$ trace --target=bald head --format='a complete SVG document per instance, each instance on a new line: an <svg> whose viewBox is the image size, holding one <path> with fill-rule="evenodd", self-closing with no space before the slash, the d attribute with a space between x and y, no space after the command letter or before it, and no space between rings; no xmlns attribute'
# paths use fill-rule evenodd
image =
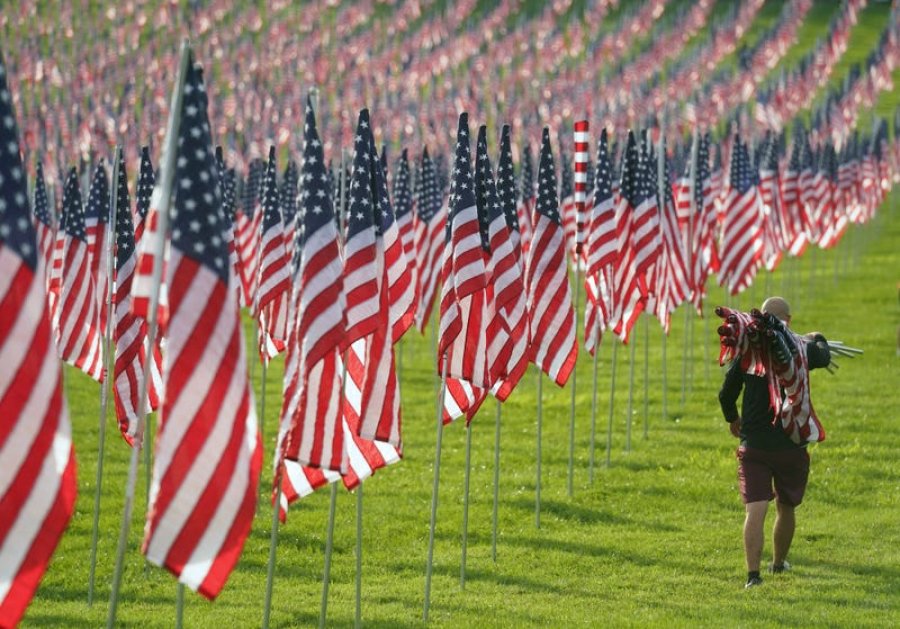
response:
<svg viewBox="0 0 900 629"><path fill-rule="evenodd" d="M761 311L766 314L770 314L789 324L791 316L790 307L787 301L781 297L774 296L765 300L761 307Z"/></svg>

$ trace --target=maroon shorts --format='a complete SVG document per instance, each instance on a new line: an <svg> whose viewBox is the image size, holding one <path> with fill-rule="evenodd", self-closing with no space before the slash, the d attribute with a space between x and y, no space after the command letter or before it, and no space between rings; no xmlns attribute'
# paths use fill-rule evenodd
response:
<svg viewBox="0 0 900 629"><path fill-rule="evenodd" d="M792 506L797 506L802 502L808 479L810 458L806 448L770 451L740 446L737 451L736 456L739 462L738 471L741 495L744 503L767 501L777 498L778 502Z"/></svg>

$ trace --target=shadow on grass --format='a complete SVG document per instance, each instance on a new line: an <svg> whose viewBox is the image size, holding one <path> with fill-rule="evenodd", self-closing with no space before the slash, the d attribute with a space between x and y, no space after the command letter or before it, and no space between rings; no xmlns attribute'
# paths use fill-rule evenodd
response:
<svg viewBox="0 0 900 629"><path fill-rule="evenodd" d="M639 526L644 529L649 529L664 532L671 532L681 530L670 524L642 521L638 522L631 518L567 502L552 500L541 500L541 514L558 518L562 520L574 521L583 524L604 524L614 526ZM533 513L535 504L533 499L520 498L509 502L510 506Z"/></svg>

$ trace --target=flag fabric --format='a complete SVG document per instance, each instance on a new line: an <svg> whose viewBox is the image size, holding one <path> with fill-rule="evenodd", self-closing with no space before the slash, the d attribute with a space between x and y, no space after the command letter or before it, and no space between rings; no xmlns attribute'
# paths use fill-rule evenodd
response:
<svg viewBox="0 0 900 629"><path fill-rule="evenodd" d="M262 451L252 391L249 386L239 306L235 300L226 245L222 238L225 222L206 108L205 90L198 70L189 58L185 80L174 177L170 260L166 280L169 286L170 314L164 358L165 397L161 407L143 549L149 562L168 568L183 584L211 599L217 597L238 559L251 526L255 510Z"/></svg>
<svg viewBox="0 0 900 629"><path fill-rule="evenodd" d="M258 272L255 282L256 289L253 311L258 323L258 348L260 360L266 363L283 351L287 340L288 315L290 296L290 260L285 247L285 230L279 203L279 192L276 181L275 146L270 149L263 182L261 231L255 266Z"/></svg>
<svg viewBox="0 0 900 629"><path fill-rule="evenodd" d="M131 313L131 291L136 261L134 231L128 193L124 154L117 164L116 183L117 187L116 228L112 332L114 351L113 388L117 420L121 433L129 445L133 445L139 410L140 390L144 377L144 368L147 352L147 322ZM156 346L154 363L151 367L151 381L147 386L148 404L145 409L147 413L158 408L158 385L154 386L153 379L162 378L158 369L161 357Z"/></svg>
<svg viewBox="0 0 900 629"><path fill-rule="evenodd" d="M136 191L136 205L134 219L135 247L140 246L142 237L145 227L145 223L150 207L153 191L155 187L155 175L148 145L141 148L141 157L139 169L139 176Z"/></svg>
<svg viewBox="0 0 900 629"><path fill-rule="evenodd" d="M584 338L585 348L592 356L604 331L611 322L611 307L609 287L610 273L616 258L616 214L613 190L613 172L608 147L607 130L603 127L598 147L590 220L587 225L585 286L587 295L586 301Z"/></svg>
<svg viewBox="0 0 900 629"><path fill-rule="evenodd" d="M574 123L574 189L576 213L576 252L579 263L582 259L582 250L585 238L586 205L588 182L589 148L589 123L586 119Z"/></svg>
<svg viewBox="0 0 900 629"><path fill-rule="evenodd" d="M248 177L244 185L242 200L242 206L237 210L235 220L235 231L236 248L241 270L242 304L249 308L254 304L257 254L259 243L259 233L261 212L257 211L258 191L262 174L263 164L261 160L257 159L250 162Z"/></svg>
<svg viewBox="0 0 900 629"><path fill-rule="evenodd" d="M759 189L764 229L764 242L763 261L767 270L772 271L777 267L787 246L780 193L778 159L778 138L768 136L763 148L761 161L759 165Z"/></svg>
<svg viewBox="0 0 900 629"><path fill-rule="evenodd" d="M413 320L419 303L419 284L415 245L415 225L413 207L413 199L410 178L410 170L407 149L404 148L399 159L393 181L392 192L394 215L403 252L409 272L412 294Z"/></svg>
<svg viewBox="0 0 900 629"><path fill-rule="evenodd" d="M88 200L85 212L85 224L91 267L91 274L93 279L98 308L98 316L101 336L106 339L106 330L110 252L107 243L107 235L110 228L109 183L104 160L101 159L95 172L89 189Z"/></svg>
<svg viewBox="0 0 900 629"><path fill-rule="evenodd" d="M781 180L781 195L786 222L785 226L790 256L798 257L802 255L808 243L806 236L805 223L805 207L800 198L800 188L799 181L801 170L801 142L794 140L791 155Z"/></svg>
<svg viewBox="0 0 900 629"><path fill-rule="evenodd" d="M692 292L691 301L700 316L703 311L703 301L706 295L706 283L710 274L719 270L721 265L719 247L720 224L717 207L719 185L715 181L715 173L721 173L721 167L711 172L709 166L709 133L699 138L697 157L691 189L695 204L694 219L695 224L691 240L687 248ZM720 158L721 153L717 148L717 154Z"/></svg>
<svg viewBox="0 0 900 629"><path fill-rule="evenodd" d="M153 248L160 237L158 208L161 202L162 191L156 186L148 149L142 151L141 169L137 191L135 237L137 253L137 260L132 287L131 311L136 316L149 321L150 293L153 286L153 270L156 254ZM161 340L164 335L169 315L167 282L163 281L160 285L156 318L158 327L157 338ZM170 253L170 243L168 238L163 238L162 279L166 279Z"/></svg>
<svg viewBox="0 0 900 629"><path fill-rule="evenodd" d="M438 372L446 377L447 394L445 398L444 422L465 415L467 422L471 421L492 385L487 359L487 338L485 314L486 287L487 283L474 183L471 173L470 159L468 115L464 112L459 116L453 173L451 183L450 206L441 274L442 287L440 305L440 321L438 341Z"/></svg>
<svg viewBox="0 0 900 629"><path fill-rule="evenodd" d="M58 264L59 297L54 318L54 325L59 355L65 362L78 368L98 382L103 381L103 362L97 298L90 266L91 262L84 223L84 213L76 170L72 168L66 181L63 198L63 212L57 242L58 261L54 261L55 269Z"/></svg>
<svg viewBox="0 0 900 629"><path fill-rule="evenodd" d="M415 201L415 261L418 303L415 313L416 328L422 333L431 317L440 271L448 210L442 201L442 195L434 163L425 148L423 152L417 183L417 191Z"/></svg>
<svg viewBox="0 0 900 629"><path fill-rule="evenodd" d="M722 235L722 258L719 278L720 284L725 285L731 294L735 295L750 286L762 262L763 252L763 231L759 192L754 180L747 147L737 135L732 152L731 171L729 187L725 202L725 216Z"/></svg>
<svg viewBox="0 0 900 629"><path fill-rule="evenodd" d="M627 143L624 154L620 188L616 204L616 250L611 292L613 304L612 317L615 332L626 343L631 329L645 307L647 298L647 288L644 274L639 271L637 261L638 247L636 218L639 207L646 206L644 198L644 188L641 183L642 169L639 152L633 132L629 132Z"/></svg>
<svg viewBox="0 0 900 629"><path fill-rule="evenodd" d="M296 164L293 160L290 160L286 167L279 190L280 199L279 203L281 208L284 227L284 235L285 249L289 259L293 260L293 246L295 242L298 184L299 175Z"/></svg>
<svg viewBox="0 0 900 629"><path fill-rule="evenodd" d="M344 468L344 435L341 423L342 409L339 355L345 335L345 306L343 272L339 249L338 233L325 165L323 148L317 132L311 101L307 98L303 158L300 169L300 190L293 264L293 289L288 341L285 355L284 392L280 421L279 442L275 463L277 472L282 457L303 465L339 472Z"/></svg>
<svg viewBox="0 0 900 629"><path fill-rule="evenodd" d="M575 365L577 354L576 324L567 272L565 241L559 209L556 182L556 176L550 144L549 128L544 127L538 174L538 195L535 209L531 248L528 254L526 288L529 317L530 341L533 362L559 386L565 385Z"/></svg>
<svg viewBox="0 0 900 629"><path fill-rule="evenodd" d="M36 231L38 246L44 269L47 271L51 268L55 238L55 228L48 197L41 163L37 161L36 168L34 195L34 223ZM49 274L44 281L49 283Z"/></svg>
<svg viewBox="0 0 900 629"><path fill-rule="evenodd" d="M0 545L0 627L14 627L20 622L35 592L74 510L77 491L75 459L68 413L62 392L61 374L53 346L49 309L45 296L44 260L36 232L28 214L26 183L11 95L7 86L6 64L0 54L0 135L0 246L0 408L4 409L0 428Z"/></svg>
<svg viewBox="0 0 900 629"><path fill-rule="evenodd" d="M523 254L527 258L533 238L533 224L536 199L532 156L530 144L526 144L521 161L521 189L519 201L517 208L517 215Z"/></svg>
<svg viewBox="0 0 900 629"><path fill-rule="evenodd" d="M500 151L498 162L496 192L496 202L490 204L488 209L490 246L490 260L488 267L493 287L495 308L508 337L509 350L504 362L505 368L498 373L492 391L497 399L505 401L527 369L529 361L528 322L521 249L516 210L515 187L509 125L504 125L501 132ZM486 165L490 168L489 159Z"/></svg>

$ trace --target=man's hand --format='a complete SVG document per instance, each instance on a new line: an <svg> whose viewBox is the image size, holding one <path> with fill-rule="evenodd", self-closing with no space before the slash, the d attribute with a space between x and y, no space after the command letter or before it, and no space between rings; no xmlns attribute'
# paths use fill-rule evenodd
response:
<svg viewBox="0 0 900 629"><path fill-rule="evenodd" d="M740 428L741 422L740 418L739 418L729 423L730 433L736 438L740 438Z"/></svg>

